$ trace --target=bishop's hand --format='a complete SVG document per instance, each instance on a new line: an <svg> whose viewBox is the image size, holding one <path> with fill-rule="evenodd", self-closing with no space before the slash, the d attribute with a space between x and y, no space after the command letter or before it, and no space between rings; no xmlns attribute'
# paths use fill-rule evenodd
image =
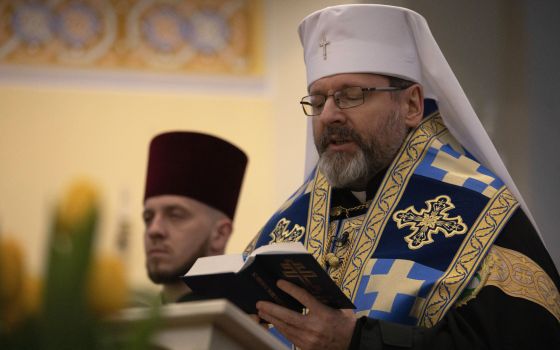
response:
<svg viewBox="0 0 560 350"><path fill-rule="evenodd" d="M356 319L352 310L346 310L334 309L323 304L302 288L284 280L279 280L277 286L303 304L308 310L307 314L298 313L273 303L261 301L257 302L258 317L270 323L289 340L301 350L326 350L345 349L349 347L355 325Z"/></svg>

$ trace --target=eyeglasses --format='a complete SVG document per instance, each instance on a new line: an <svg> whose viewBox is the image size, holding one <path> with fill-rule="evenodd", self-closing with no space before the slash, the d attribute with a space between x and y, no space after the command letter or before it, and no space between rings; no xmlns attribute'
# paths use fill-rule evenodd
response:
<svg viewBox="0 0 560 350"><path fill-rule="evenodd" d="M303 97L300 102L304 112L307 116L315 116L321 114L328 97L333 96L336 106L341 109L346 109L359 106L363 104L365 99L365 92L371 92L396 91L405 89L408 87L394 87L374 87L370 88L354 87L348 87L329 95L316 94Z"/></svg>

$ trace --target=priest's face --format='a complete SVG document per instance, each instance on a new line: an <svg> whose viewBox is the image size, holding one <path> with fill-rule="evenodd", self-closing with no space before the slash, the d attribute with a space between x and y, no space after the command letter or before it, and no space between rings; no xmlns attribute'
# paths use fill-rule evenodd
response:
<svg viewBox="0 0 560 350"><path fill-rule="evenodd" d="M145 227L144 243L148 276L154 283L167 284L179 282L179 277L185 274L199 257L209 255L222 254L230 234L224 238L219 231L225 221L230 220L218 211L194 199L175 195L162 195L148 198L145 202L143 216Z"/></svg>
<svg viewBox="0 0 560 350"><path fill-rule="evenodd" d="M340 188L349 188L353 190L364 190L367 183L372 177L390 164L408 133L410 127L415 127L419 123L411 123L402 115L409 112L398 95L403 92L365 92L363 104L355 107L343 109L339 108L332 97L328 98L320 115L312 117L314 140L320 157L318 167L332 186ZM322 78L313 83L310 88L310 94L329 95L349 87L359 87L366 88L390 86L388 77L374 74L361 73L359 74L340 74Z"/></svg>

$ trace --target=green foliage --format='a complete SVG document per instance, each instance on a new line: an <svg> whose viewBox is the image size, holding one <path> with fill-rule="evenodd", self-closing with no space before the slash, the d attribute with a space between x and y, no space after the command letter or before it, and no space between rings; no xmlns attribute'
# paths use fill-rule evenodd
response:
<svg viewBox="0 0 560 350"><path fill-rule="evenodd" d="M135 327L119 334L111 327L111 323L94 312L88 304L87 289L88 275L93 255L93 249L98 218L98 211L96 207L92 207L84 218L71 227L61 225L57 215L53 215L54 219L50 229L42 304L42 308L38 314L26 318L13 329L0 326L0 349L86 350L109 349L149 349L150 338L157 327L159 319L159 309L155 302L150 311L150 317L137 323ZM0 313L7 307L0 301Z"/></svg>

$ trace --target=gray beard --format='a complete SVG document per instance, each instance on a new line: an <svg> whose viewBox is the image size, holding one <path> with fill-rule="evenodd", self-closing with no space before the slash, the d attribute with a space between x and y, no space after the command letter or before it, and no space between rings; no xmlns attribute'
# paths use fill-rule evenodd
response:
<svg viewBox="0 0 560 350"><path fill-rule="evenodd" d="M368 178L370 173L374 171L373 169L369 169L369 165L363 150L360 148L357 153L353 156L348 155L341 152L336 152L328 154L323 153L319 160L318 167L322 174L324 174L329 184L334 187L339 188L346 188L363 187L362 180Z"/></svg>
<svg viewBox="0 0 560 350"><path fill-rule="evenodd" d="M408 132L406 127L397 114L394 112L386 118L386 123L380 126L378 133L395 136L390 139L397 141L386 144L382 144L379 139L372 135L368 135L369 140L365 140L357 133L348 127L340 125L328 125L325 131L316 144L320 157L317 167L326 178L330 185L336 188L348 188L354 190L364 190L369 180L389 165L396 154ZM350 139L358 145L358 150L356 154L348 154L341 152L326 152L330 138L334 135L346 139Z"/></svg>

